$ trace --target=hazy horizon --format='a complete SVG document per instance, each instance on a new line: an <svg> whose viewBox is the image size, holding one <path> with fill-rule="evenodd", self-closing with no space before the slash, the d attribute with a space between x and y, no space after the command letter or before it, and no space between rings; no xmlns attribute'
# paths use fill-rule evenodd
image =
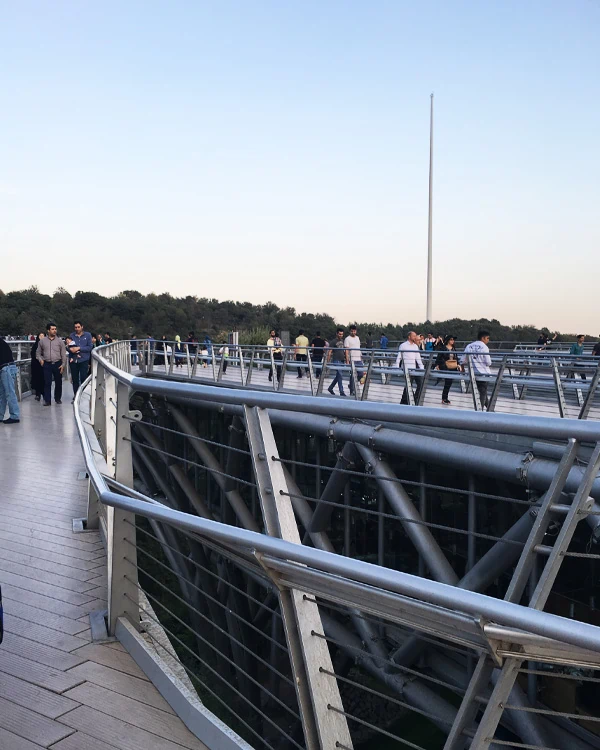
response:
<svg viewBox="0 0 600 750"><path fill-rule="evenodd" d="M6 292L35 285L50 295L59 286L113 295L125 289L264 303L329 314L340 320L423 321L425 313L430 92L435 92L433 318L496 319L507 325L530 324L568 332L597 330L595 308L600 230L598 207L600 164L598 87L600 4L589 0L482 3L472 0L429 0L417 5L399 0L305 2L301 5L225 0L218 4L158 0L75 4L70 0L5 2L0 30L2 170L0 174L0 287Z"/></svg>

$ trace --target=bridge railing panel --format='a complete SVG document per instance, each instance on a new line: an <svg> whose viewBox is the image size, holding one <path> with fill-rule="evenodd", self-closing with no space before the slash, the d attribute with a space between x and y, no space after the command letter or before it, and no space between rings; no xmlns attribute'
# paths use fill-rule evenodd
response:
<svg viewBox="0 0 600 750"><path fill-rule="evenodd" d="M569 711L559 687L547 701L546 686L581 675L595 681L600 663L600 633L584 595L573 593L600 558L594 543L600 536L598 468L600 428L594 421L541 419L339 399L315 398L310 387L305 395L244 388L231 351L226 373L219 358L213 385L174 380L176 365L162 377L142 378L129 373L127 353L110 355L108 350L95 352L92 386L104 396L92 396L94 425L102 430L106 469L99 473L83 442L93 487L107 514L110 581L110 625L125 616L138 628L140 607L164 629L199 696L253 747L356 747L389 740L423 747L429 732L450 747L460 747L477 733L481 706L488 738L524 745L538 744L543 737L575 737L573 747L586 747L584 727L597 721L597 711L586 704L585 689L575 689L582 720ZM495 679L507 690L507 711L495 709ZM537 585L551 594L535 607ZM501 451L480 438L483 433L503 443ZM528 588L513 593L526 568ZM237 386L222 387L231 367ZM553 721L560 713L569 714L559 731ZM569 619L564 607L570 600L577 602ZM444 430L463 430L461 441Z"/></svg>

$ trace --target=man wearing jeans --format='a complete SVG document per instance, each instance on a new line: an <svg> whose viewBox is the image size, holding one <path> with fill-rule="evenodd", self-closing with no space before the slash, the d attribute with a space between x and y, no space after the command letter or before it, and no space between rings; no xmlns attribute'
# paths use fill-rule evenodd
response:
<svg viewBox="0 0 600 750"><path fill-rule="evenodd" d="M47 334L45 338L41 339L38 345L37 354L38 359L42 365L44 376L44 406L51 406L51 396L52 382L54 379L55 387L54 395L56 404L62 404L62 375L67 365L67 353L65 344L61 338L57 336L57 326L50 322L47 326Z"/></svg>
<svg viewBox="0 0 600 750"><path fill-rule="evenodd" d="M87 377L89 373L91 352L93 347L92 341L90 333L84 331L81 321L74 321L74 332L70 334L69 338L72 343L68 346L70 366L73 386L73 396L74 398L80 385Z"/></svg>
<svg viewBox="0 0 600 750"><path fill-rule="evenodd" d="M341 368L345 363L346 359L346 355L344 347L344 332L343 328L338 328L336 334L336 338L329 343L327 360L333 363L333 367L335 374L334 378L327 390L334 396L334 385L338 384L340 396L345 396L343 384L343 378Z"/></svg>
<svg viewBox="0 0 600 750"><path fill-rule="evenodd" d="M344 344L346 351L346 363L350 365L354 363L357 378L361 384L364 384L365 376L362 370L363 364L362 359L360 338L357 335L357 327L354 325L350 325L349 334L345 339ZM350 394L354 396L355 390L354 376L351 373L349 386Z"/></svg>
<svg viewBox="0 0 600 750"><path fill-rule="evenodd" d="M4 339L0 339L0 420L5 424L12 424L20 422L20 415L19 406L15 390L15 382L17 375L17 368L14 362L12 351ZM9 418L4 420L4 417L7 405L9 410Z"/></svg>

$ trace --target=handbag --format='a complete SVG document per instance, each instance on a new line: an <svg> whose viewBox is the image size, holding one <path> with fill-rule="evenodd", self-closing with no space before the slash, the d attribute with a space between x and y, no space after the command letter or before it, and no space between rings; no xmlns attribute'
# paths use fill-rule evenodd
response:
<svg viewBox="0 0 600 750"><path fill-rule="evenodd" d="M446 369L455 370L458 368L458 363L456 359L448 359L446 362Z"/></svg>

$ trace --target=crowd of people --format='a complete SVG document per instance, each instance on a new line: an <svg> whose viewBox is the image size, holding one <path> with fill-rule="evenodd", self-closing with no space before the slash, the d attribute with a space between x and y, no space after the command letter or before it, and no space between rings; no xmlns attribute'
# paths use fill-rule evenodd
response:
<svg viewBox="0 0 600 750"><path fill-rule="evenodd" d="M310 343L304 331L300 330L294 342L294 354L296 361L301 365L297 367L297 378L303 378L306 368L300 364L307 362L309 348L316 376L320 378L322 362L327 363L333 371L333 377L327 391L334 396L336 385L340 396L345 397L344 374L350 366L348 389L351 396L355 394L356 381L364 384L366 376L362 352L375 349L372 334L368 331L364 347L361 342L356 325L351 325L346 336L344 327L337 327L335 338L327 341L318 330ZM461 372L467 364L473 368L476 376L487 375L492 371L488 345L491 336L487 330L480 330L477 339L466 347L460 360L455 347L456 339L455 335L435 336L431 333L426 336L410 330L406 340L399 347L394 367L399 370L410 371L425 368L421 355L421 351L438 351L435 363L435 370L449 372ZM266 344L274 361L277 380L281 378L284 345L276 330L272 329ZM445 377L441 400L444 405L450 405L449 394L453 380ZM487 380L476 380L482 404L487 407ZM390 344L388 338L382 333L379 342L379 351L385 352ZM417 377L413 401L418 402L423 380ZM407 386L402 393L401 404L411 403ZM274 372L272 367L269 373L269 380L273 380Z"/></svg>
<svg viewBox="0 0 600 750"><path fill-rule="evenodd" d="M73 386L73 397L90 372L92 349L113 342L110 333L94 334L85 331L81 321L75 320L72 333L63 338L58 335L55 323L49 323L44 332L26 337L31 341L31 386L35 399L47 407L52 405L52 389L56 405L62 404L62 384L64 371L68 368ZM457 373L471 367L483 409L488 407L488 377L491 373L491 360L489 349L490 332L482 329L478 332L476 340L467 345L460 354L456 349L456 336L449 334L443 336L430 333L423 335L411 330L405 341L399 345L394 365L396 370L404 372L406 383L401 399L402 404L418 403L423 381L423 377L416 377L414 387L406 372L425 369L421 352L437 352L432 368L441 373ZM327 388L330 395L346 396L344 375L348 376L349 395L355 395L357 383L364 384L366 378L363 352L377 350L384 354L391 344L383 331L376 340L370 330L362 344L356 324L347 329L338 326L334 337L328 340L318 330L310 341L304 330L299 331L292 348L292 355L296 362L297 379L307 376L308 353L318 379L325 363L332 372L332 379ZM184 342L178 334L171 343L164 334L159 340L148 334L144 340L150 344L143 349L152 354L154 363L159 365L173 360L176 367L182 367L184 357L198 355L201 365L205 367L213 354L213 342L207 334L201 342L191 330ZM0 422L13 425L21 420L15 388L17 370L9 343L14 337L0 338ZM271 329L266 345L273 362L269 370L269 382L276 376L281 381L285 347L276 329ZM573 367L579 369L579 377L585 381L586 376L576 359L584 355L585 335L578 335L569 352L573 359ZM538 340L538 352L550 349L557 336L542 333ZM442 405L450 405L449 395L454 381L453 377L443 377ZM133 366L137 364L140 341L133 333L130 346ZM223 374L227 370L229 346L225 344L218 348ZM600 341L593 346L592 355L600 357ZM410 399L409 387L414 395ZM8 407L9 417L4 419Z"/></svg>

